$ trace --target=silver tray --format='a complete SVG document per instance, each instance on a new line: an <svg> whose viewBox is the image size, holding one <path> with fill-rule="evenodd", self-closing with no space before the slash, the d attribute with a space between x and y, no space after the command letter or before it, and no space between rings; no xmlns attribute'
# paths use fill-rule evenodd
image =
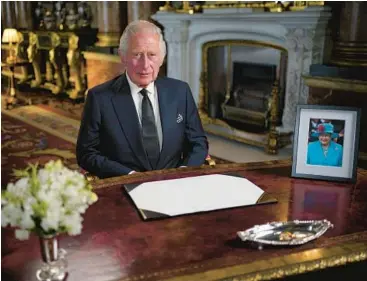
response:
<svg viewBox="0 0 367 281"><path fill-rule="evenodd" d="M265 244L272 245L299 245L304 244L319 237L325 233L327 229L334 226L329 221L323 220L316 221L312 220L305 221L293 220L295 221L281 222L273 222L260 225L256 225L253 227L244 231L237 232L237 234L242 241L249 241L257 243L260 250Z"/></svg>

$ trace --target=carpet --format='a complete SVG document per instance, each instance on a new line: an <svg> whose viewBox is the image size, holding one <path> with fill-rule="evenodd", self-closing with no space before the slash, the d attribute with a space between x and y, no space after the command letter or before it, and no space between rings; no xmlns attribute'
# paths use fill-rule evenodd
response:
<svg viewBox="0 0 367 281"><path fill-rule="evenodd" d="M7 112L2 112L1 131L1 187L4 188L9 181L14 181L15 178L12 174L14 169L22 169L26 167L28 163L38 163L42 165L51 160L61 159L67 167L74 169L78 169L75 153L75 142L68 141L69 137L60 137L58 132L50 129L45 130L42 124L34 124L36 120L28 120L26 122L20 118L26 118L23 116L16 118Z"/></svg>
<svg viewBox="0 0 367 281"><path fill-rule="evenodd" d="M17 91L18 102L20 106L32 104L47 109L51 109L62 114L63 115L77 120L81 120L82 111L83 113L84 104L83 100L73 100L69 98L66 94L62 94L54 95L48 91L40 90L38 91ZM2 91L3 105L5 104L6 92L8 91L4 88Z"/></svg>
<svg viewBox="0 0 367 281"><path fill-rule="evenodd" d="M76 144L80 123L80 121L70 118L43 106L33 106L23 106L10 110L3 110L2 113L3 114L23 122L27 124L49 133L60 138L70 142Z"/></svg>
<svg viewBox="0 0 367 281"><path fill-rule="evenodd" d="M14 169L22 169L26 167L28 163L38 163L42 165L52 159L61 159L68 168L75 169L79 169L76 159L75 150L76 142L80 124L79 117L74 115L69 106L64 106L56 107L45 105L32 105L28 106L22 106L9 110L3 110L1 114L2 118L1 136L2 140L1 144L2 160L1 164L2 168L1 187L5 187L8 182L15 179L12 173ZM212 156L211 157L218 164L227 164L232 162Z"/></svg>

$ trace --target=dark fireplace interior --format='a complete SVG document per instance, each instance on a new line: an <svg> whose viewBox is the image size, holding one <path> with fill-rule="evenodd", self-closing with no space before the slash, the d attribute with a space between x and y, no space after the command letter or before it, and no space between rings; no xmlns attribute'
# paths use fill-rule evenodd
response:
<svg viewBox="0 0 367 281"><path fill-rule="evenodd" d="M241 52L233 56L232 55L230 46L217 46L208 48L207 65L207 95L206 100L208 116L212 118L219 119L225 122L233 128L249 132L258 133L265 133L269 128L270 111L272 103L272 91L274 82L278 82L279 99L277 103L279 111L277 121L277 125L281 125L281 120L284 103L285 78L286 58L285 52L278 51L279 53L278 58L272 59L272 63L241 61ZM259 53L256 53L256 48L252 48L255 61ZM248 57L246 53L249 49L244 45L242 52Z"/></svg>

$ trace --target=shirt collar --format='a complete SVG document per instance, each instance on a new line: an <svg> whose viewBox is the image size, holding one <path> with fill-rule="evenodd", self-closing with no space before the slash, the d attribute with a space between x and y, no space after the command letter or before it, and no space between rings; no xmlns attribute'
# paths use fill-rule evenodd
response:
<svg viewBox="0 0 367 281"><path fill-rule="evenodd" d="M131 80L127 72L126 71L126 76L130 87L131 93L139 93L143 88L138 86L134 83ZM146 89L148 92L148 94L153 94L155 91L154 82L153 80L146 88Z"/></svg>

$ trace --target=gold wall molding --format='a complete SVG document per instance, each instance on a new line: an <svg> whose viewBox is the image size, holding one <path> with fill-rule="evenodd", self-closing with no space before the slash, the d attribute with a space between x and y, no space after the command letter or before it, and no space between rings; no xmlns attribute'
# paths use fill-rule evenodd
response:
<svg viewBox="0 0 367 281"><path fill-rule="evenodd" d="M345 60L339 59L332 59L331 58L330 63L333 63L337 65L344 66L367 66L367 62L360 61L356 60L349 60L343 59Z"/></svg>
<svg viewBox="0 0 367 281"><path fill-rule="evenodd" d="M303 75L304 80L307 86L312 87L321 88L325 88L335 90L341 90L357 92L363 93L367 93L367 81L355 80L346 79L330 77L321 77L315 76Z"/></svg>

